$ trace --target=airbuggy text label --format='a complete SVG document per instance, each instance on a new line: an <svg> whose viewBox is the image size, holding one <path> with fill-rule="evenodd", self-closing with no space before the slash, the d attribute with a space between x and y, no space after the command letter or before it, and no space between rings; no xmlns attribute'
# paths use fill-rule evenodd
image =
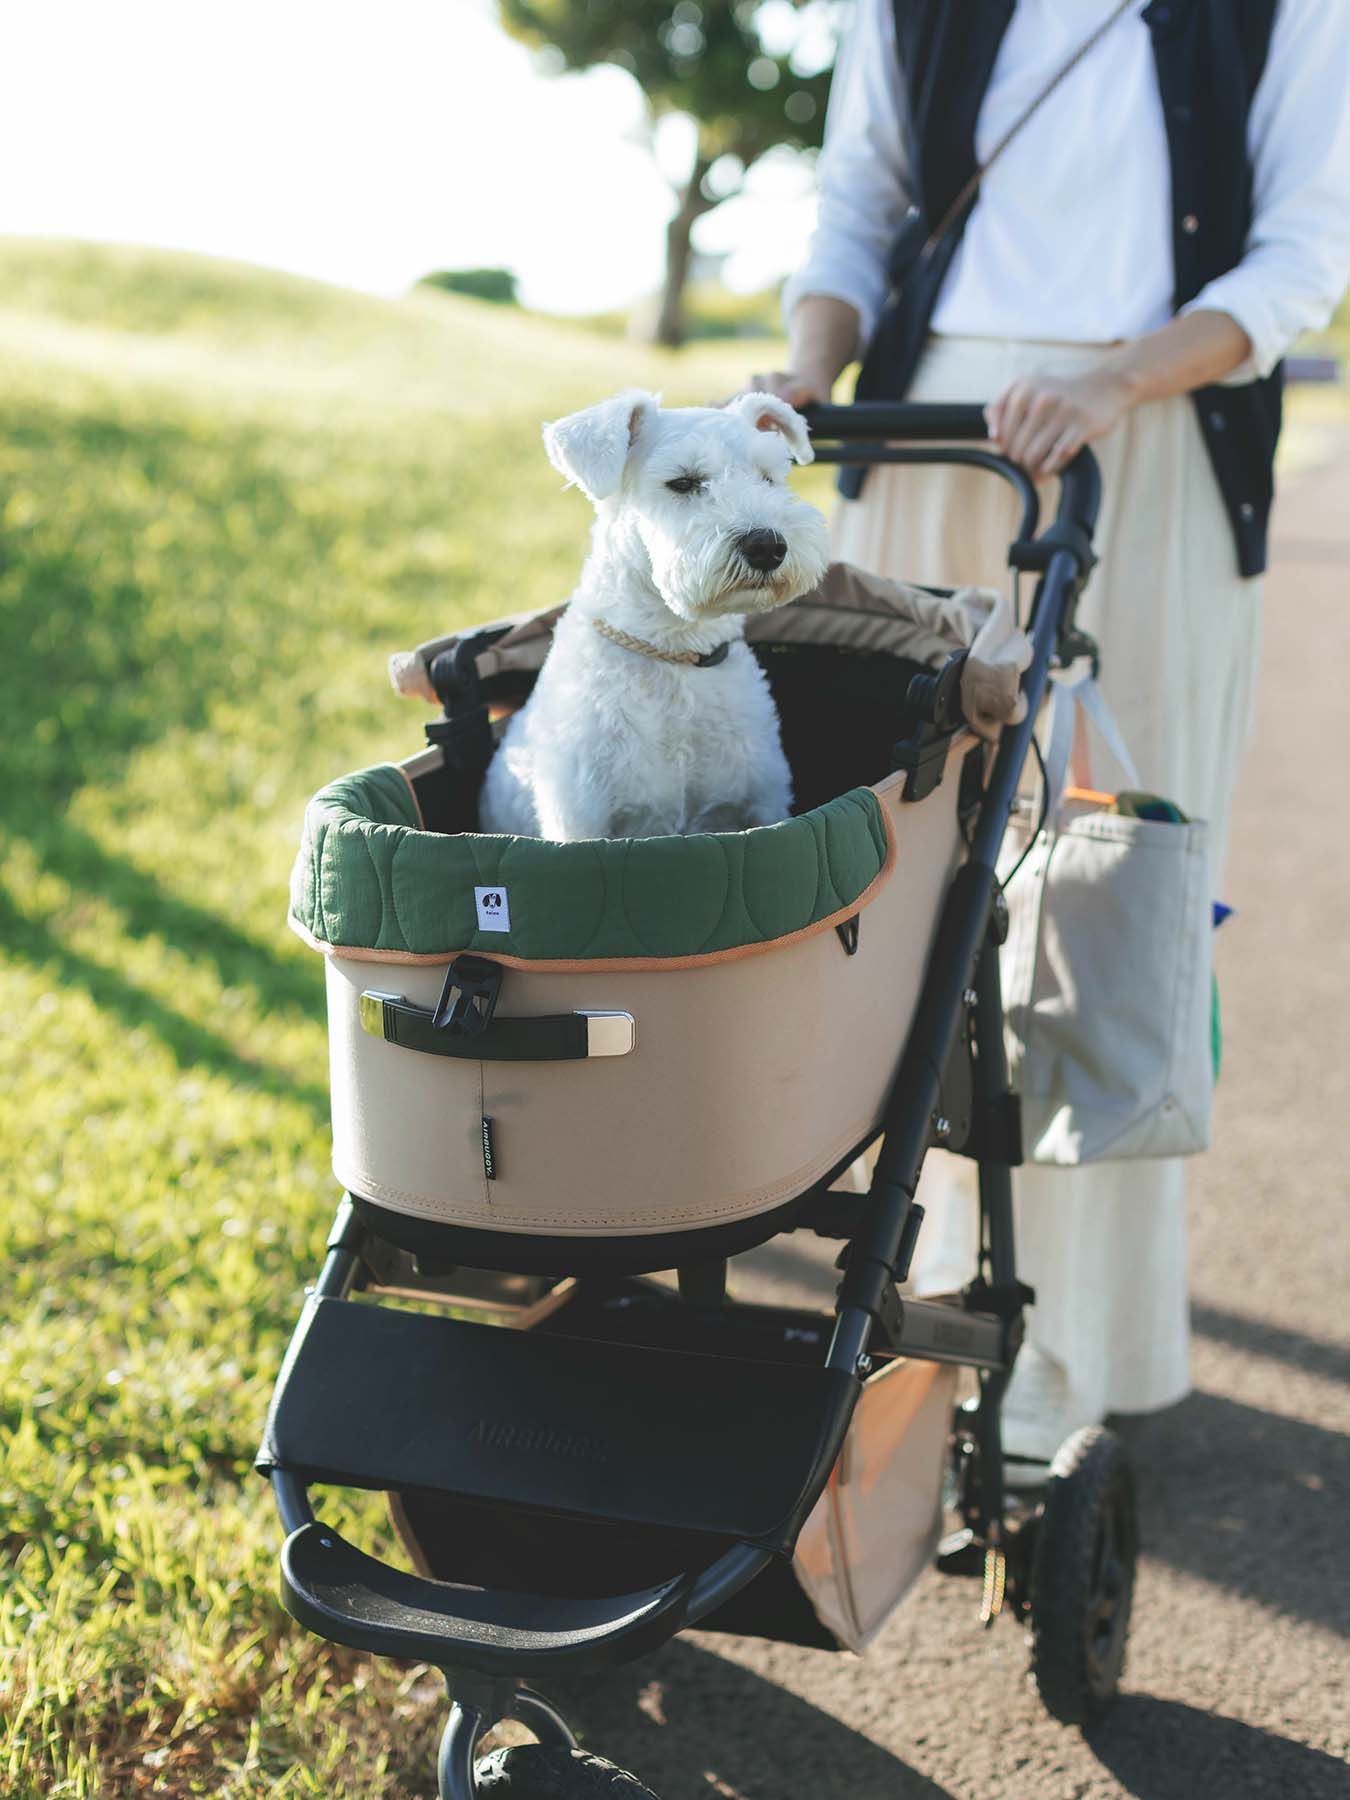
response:
<svg viewBox="0 0 1350 1800"><path fill-rule="evenodd" d="M547 1427L521 1425L479 1418L467 1434L467 1442L495 1449L540 1453L590 1464L602 1464L608 1461L608 1451L602 1442L590 1436Z"/></svg>
<svg viewBox="0 0 1350 1800"><path fill-rule="evenodd" d="M474 887L479 930L505 932L510 930L510 920L508 896L505 887Z"/></svg>

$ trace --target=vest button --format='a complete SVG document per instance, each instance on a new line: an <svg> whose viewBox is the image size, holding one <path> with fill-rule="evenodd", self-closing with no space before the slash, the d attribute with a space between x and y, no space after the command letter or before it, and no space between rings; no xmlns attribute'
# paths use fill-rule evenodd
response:
<svg viewBox="0 0 1350 1800"><path fill-rule="evenodd" d="M1221 412L1215 410L1208 413L1208 421L1212 429L1216 431L1222 431L1226 429L1227 421L1225 417Z"/></svg>
<svg viewBox="0 0 1350 1800"><path fill-rule="evenodd" d="M1188 235L1193 235L1199 230L1199 219L1194 213L1187 213L1181 221L1182 230Z"/></svg>
<svg viewBox="0 0 1350 1800"><path fill-rule="evenodd" d="M1239 509L1242 520L1250 522L1255 516L1255 508L1251 502L1243 501Z"/></svg>
<svg viewBox="0 0 1350 1800"><path fill-rule="evenodd" d="M1185 104L1178 104L1173 106L1172 113L1175 120L1181 123L1189 123L1192 117L1192 108Z"/></svg>

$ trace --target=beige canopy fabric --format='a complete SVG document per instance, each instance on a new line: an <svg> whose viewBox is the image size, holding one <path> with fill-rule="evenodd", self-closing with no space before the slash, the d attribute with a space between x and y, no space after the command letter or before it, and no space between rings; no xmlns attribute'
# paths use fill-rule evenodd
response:
<svg viewBox="0 0 1350 1800"><path fill-rule="evenodd" d="M996 737L1001 724L1020 720L1025 704L1018 681L1030 660L1030 642L1016 625L1008 598L988 588L964 587L947 594L882 578L845 563L832 563L818 586L786 606L747 618L745 636L749 642L833 644L849 648L878 650L937 668L953 653L970 651L962 675L962 707L972 728L987 738ZM475 660L480 679L506 672L538 672L547 654L555 625L566 608L560 607L514 615L471 630L510 628ZM433 659L472 632L459 632L435 638L389 658L390 679L397 692L438 703L429 672Z"/></svg>

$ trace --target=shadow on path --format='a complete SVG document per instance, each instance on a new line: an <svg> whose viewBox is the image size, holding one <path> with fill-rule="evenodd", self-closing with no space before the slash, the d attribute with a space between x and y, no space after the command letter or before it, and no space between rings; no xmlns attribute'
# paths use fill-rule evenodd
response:
<svg viewBox="0 0 1350 1800"><path fill-rule="evenodd" d="M1192 1327L1198 1335L1242 1352L1276 1360L1318 1377L1350 1384L1350 1347L1269 1324L1257 1319L1203 1303L1192 1303Z"/></svg>
<svg viewBox="0 0 1350 1800"><path fill-rule="evenodd" d="M1345 1560L1345 1494L1350 1491L1350 1437L1199 1391L1163 1413L1124 1422L1138 1476L1144 1551L1169 1565L1284 1613L1350 1637L1350 1567ZM1350 1776L1341 1792L1350 1796Z"/></svg>
<svg viewBox="0 0 1350 1800"><path fill-rule="evenodd" d="M557 1699L573 1714L593 1748L648 1781L661 1800L710 1800L721 1794L740 1800L955 1800L955 1796L857 1732L793 1694L692 1643L678 1639L633 1668L610 1671L572 1689L555 1681Z"/></svg>
<svg viewBox="0 0 1350 1800"><path fill-rule="evenodd" d="M1122 1695L1104 1722L1084 1735L1090 1749L1127 1792L1139 1800L1291 1800L1345 1800L1350 1791L1350 1773L1339 1759L1234 1719L1142 1695Z"/></svg>

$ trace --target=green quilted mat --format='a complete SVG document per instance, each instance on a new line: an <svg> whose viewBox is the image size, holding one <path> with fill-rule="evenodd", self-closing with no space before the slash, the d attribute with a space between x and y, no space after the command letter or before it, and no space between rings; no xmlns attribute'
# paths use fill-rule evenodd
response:
<svg viewBox="0 0 1350 1800"><path fill-rule="evenodd" d="M887 857L887 833L880 803L871 789L858 788L796 819L749 832L559 844L507 836L436 834L419 829L412 795L399 770L385 763L327 785L309 804L291 887L290 920L304 937L327 947L433 956L467 950L534 961L693 957L769 942L812 926L852 906L877 877Z"/></svg>

